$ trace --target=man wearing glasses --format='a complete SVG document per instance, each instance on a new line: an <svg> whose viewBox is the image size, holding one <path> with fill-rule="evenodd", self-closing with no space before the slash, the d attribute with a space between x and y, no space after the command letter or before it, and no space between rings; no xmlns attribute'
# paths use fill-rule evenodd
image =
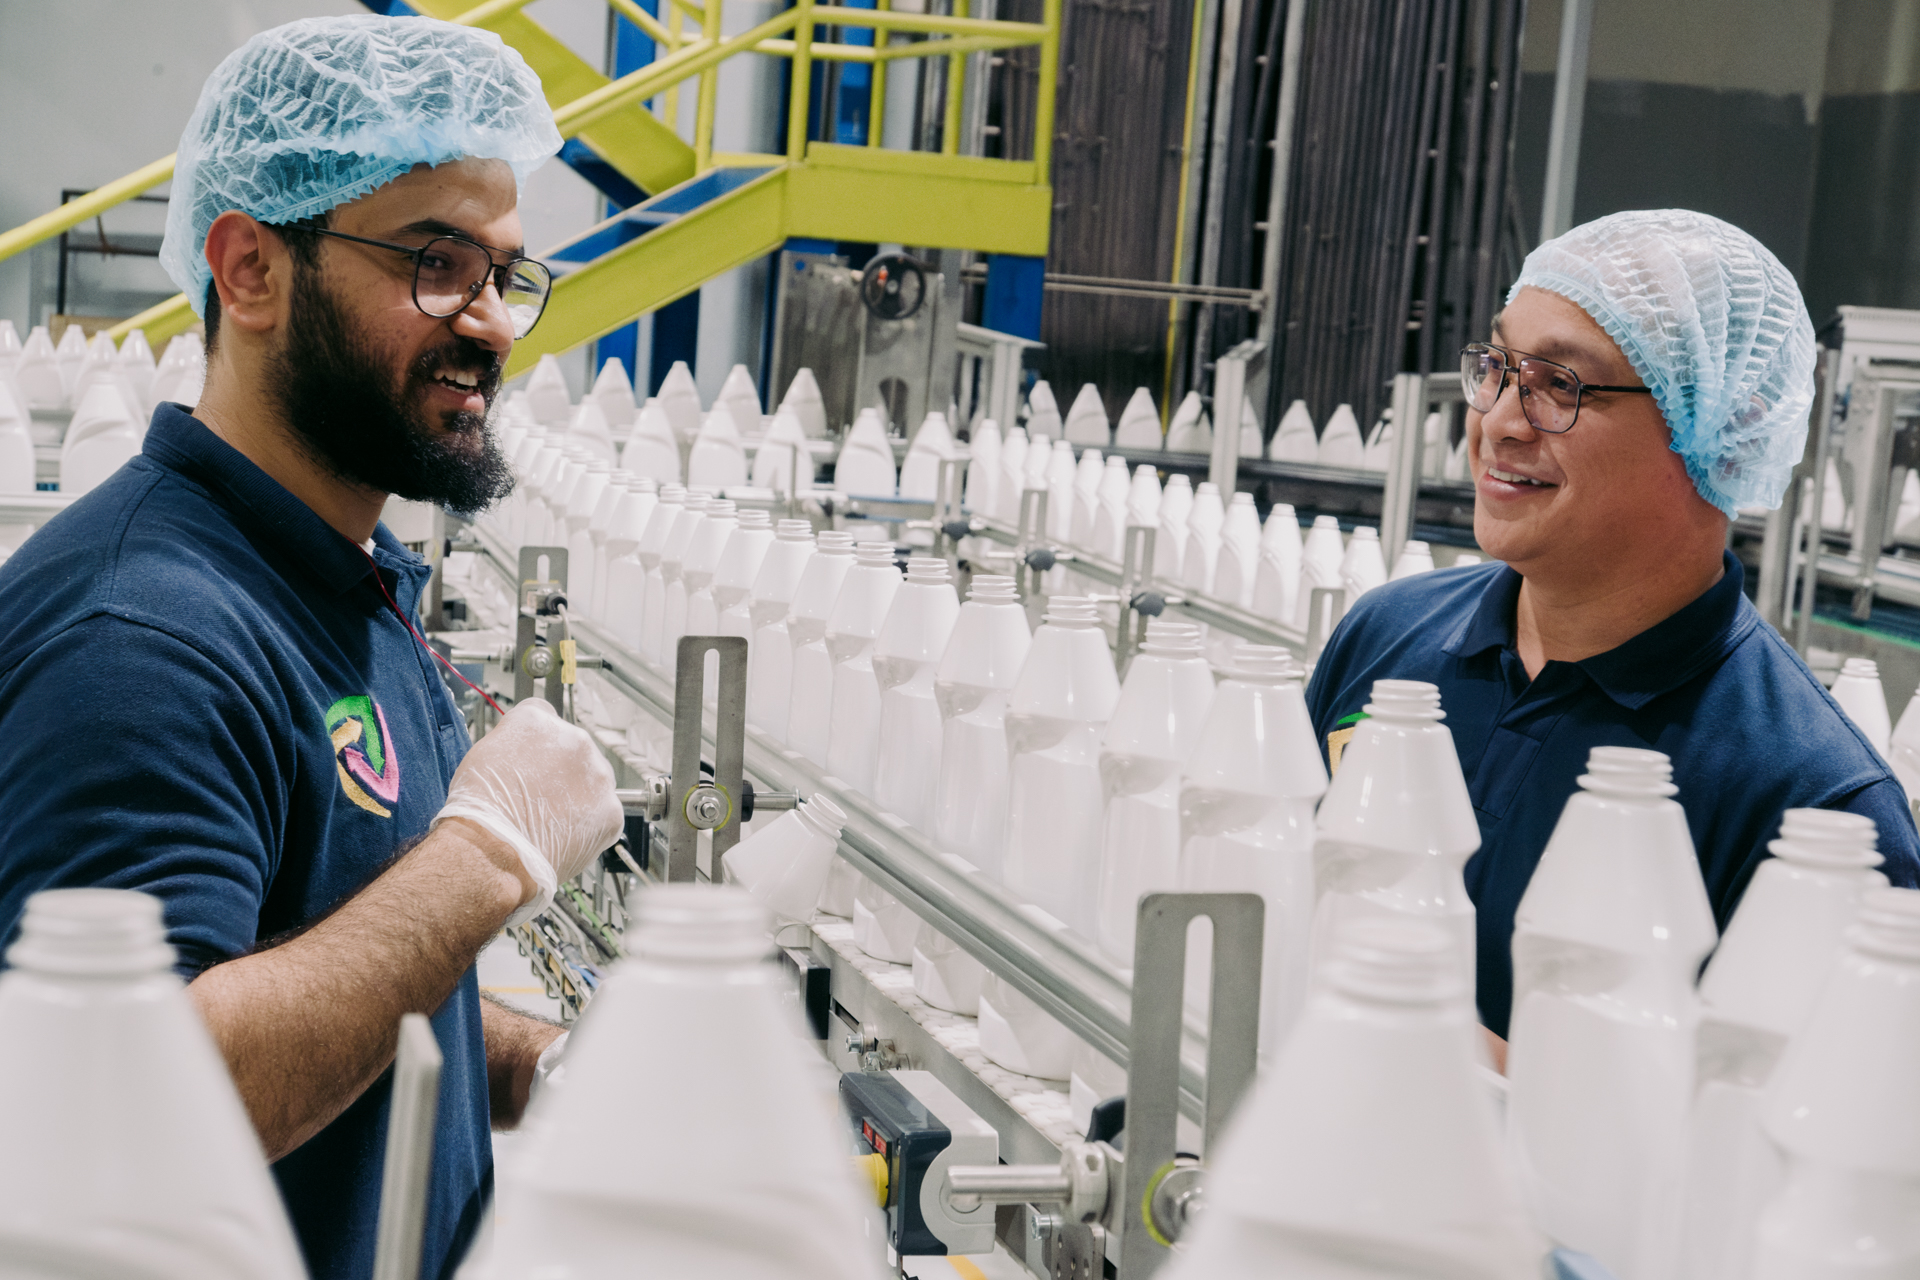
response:
<svg viewBox="0 0 1920 1280"><path fill-rule="evenodd" d="M520 255L519 183L560 145L536 75L495 36L426 19L367 17L304 20L257 36L214 71L182 137L162 261L205 319L210 369L198 406L159 405L139 457L48 524L0 569L8 620L0 635L0 946L12 939L28 894L76 885L143 890L161 898L178 965L250 1112L314 1277L371 1275L396 1026L406 1011L429 1013L445 1058L421 1274L450 1276L471 1238L492 1182L489 1125L517 1122L539 1057L560 1029L480 1000L473 961L506 921L526 919L615 839L623 820L609 768L589 739L538 702L516 707L471 750L462 719L410 619L429 571L377 522L390 493L474 512L507 493L512 480L486 421L510 349L539 319L550 285L545 269Z"/></svg>
<svg viewBox="0 0 1920 1280"><path fill-rule="evenodd" d="M1761 620L1742 592L1742 566L1727 550L1728 520L1740 508L1777 506L1803 446L1812 394L1813 330L1794 280L1764 247L1740 230L1703 214L1669 210L1612 214L1534 250L1486 342L1462 352L1468 451L1476 490L1475 539L1496 563L1415 577L1367 593L1335 630L1308 692L1318 734L1334 743L1363 711L1374 679L1403 677L1437 684L1476 810L1483 844L1465 871L1477 913L1478 1005L1489 1032L1505 1037L1511 1002L1510 938L1516 907L1593 746L1650 747L1668 754L1717 921L1723 928L1789 807L1843 808L1875 819L1885 872L1896 886L1920 884L1920 842L1900 783L1781 637Z"/></svg>

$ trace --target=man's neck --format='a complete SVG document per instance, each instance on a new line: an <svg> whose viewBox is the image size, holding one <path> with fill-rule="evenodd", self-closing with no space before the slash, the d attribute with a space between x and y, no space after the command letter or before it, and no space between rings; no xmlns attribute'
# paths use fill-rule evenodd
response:
<svg viewBox="0 0 1920 1280"><path fill-rule="evenodd" d="M357 545L371 538L388 496L342 479L313 459L299 443L274 401L259 388L249 387L231 365L216 359L210 365L206 388L194 410L194 416L218 436L316 512L325 522Z"/></svg>
<svg viewBox="0 0 1920 1280"><path fill-rule="evenodd" d="M1576 662L1616 648L1691 604L1720 580L1726 570L1719 551L1702 548L1698 554L1676 559L1661 571L1649 574L1614 574L1567 583L1545 573L1525 573L1516 604L1516 646L1529 677L1536 677L1548 661Z"/></svg>

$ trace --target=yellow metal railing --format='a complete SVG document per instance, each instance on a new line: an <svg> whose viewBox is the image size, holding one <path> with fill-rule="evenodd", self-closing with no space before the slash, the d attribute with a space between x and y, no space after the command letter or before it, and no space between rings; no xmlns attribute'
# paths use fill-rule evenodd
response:
<svg viewBox="0 0 1920 1280"><path fill-rule="evenodd" d="M896 12L883 0L873 10L800 0L778 15L734 36L722 36L722 0L664 0L665 20L648 13L632 0L606 0L610 7L653 39L662 52L652 63L555 107L553 119L563 138L572 138L625 109L667 94L658 114L670 128L676 121L679 94L668 92L698 77L693 143L695 174L714 168L719 161L754 161L762 157L717 156L713 144L720 64L740 53L786 57L792 62L785 161L796 164L806 161L812 70L814 61L860 62L872 65L867 146L880 146L888 64L903 58L945 58L948 65L941 154L957 157L968 55L1027 46L1039 46L1039 81L1031 153L1032 182L1045 185L1050 168L1062 0L1045 0L1040 24L968 17L969 0L953 0L953 15ZM0 235L0 260L14 256L173 178L174 156L169 156ZM168 337L192 325L191 307L181 294L106 331L116 341L134 329L146 329L150 340ZM489 0L448 20L485 29L515 19L532 0ZM815 27L872 29L873 46L815 40ZM894 36L926 37L895 42Z"/></svg>

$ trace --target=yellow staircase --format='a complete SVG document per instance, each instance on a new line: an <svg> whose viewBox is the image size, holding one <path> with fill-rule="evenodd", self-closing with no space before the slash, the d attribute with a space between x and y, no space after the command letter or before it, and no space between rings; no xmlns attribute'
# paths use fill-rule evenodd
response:
<svg viewBox="0 0 1920 1280"><path fill-rule="evenodd" d="M428 15L495 31L539 73L562 137L579 139L629 181L655 195L542 255L556 267L555 292L540 326L514 349L508 376L523 372L540 357L587 343L798 237L1045 255L1051 218L1050 149L1062 0L1045 0L1042 23L969 19L965 0L955 0L956 16L930 15L844 7L805 0L749 30L723 38L722 0L667 0L664 22L627 0L608 0L610 7L650 35L660 53L654 62L614 81L602 76L521 11L530 0L409 0ZM891 62L912 56L949 59L943 152L906 152L808 141L805 135L814 61L859 61L874 65L870 139L880 138L885 71ZM1023 46L1040 47L1039 90L1030 161L1005 161L957 155L962 89L968 55ZM715 154L712 141L720 64L732 57L769 55L791 59L787 150L781 155ZM19 253L173 177L171 155L0 236L0 260ZM137 327L155 347L194 322L182 294L109 330L115 341ZM666 96L661 117L646 108L647 101L698 78L692 145L673 128L677 92ZM873 29L874 46L815 40L816 27Z"/></svg>

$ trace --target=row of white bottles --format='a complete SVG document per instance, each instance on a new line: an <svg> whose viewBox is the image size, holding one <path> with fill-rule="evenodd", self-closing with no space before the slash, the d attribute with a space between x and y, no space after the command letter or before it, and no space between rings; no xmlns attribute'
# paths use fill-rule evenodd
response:
<svg viewBox="0 0 1920 1280"><path fill-rule="evenodd" d="M34 326L23 344L10 320L0 320L0 383L24 411L78 409L93 385L111 385L123 400L127 414L143 426L153 410L162 400L182 403L191 408L198 401L205 378L205 351L196 333L184 333L171 339L157 363L143 330L133 330L117 346L103 331L89 339L81 326L69 324L56 346L46 326Z"/></svg>

